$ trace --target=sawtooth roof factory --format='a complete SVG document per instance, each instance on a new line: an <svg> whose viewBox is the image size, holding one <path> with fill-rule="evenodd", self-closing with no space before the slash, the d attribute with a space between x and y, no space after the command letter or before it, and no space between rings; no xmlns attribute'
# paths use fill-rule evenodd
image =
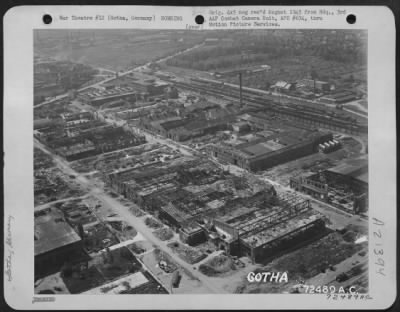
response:
<svg viewBox="0 0 400 312"><path fill-rule="evenodd" d="M183 241L191 245L195 245L208 240L219 248L224 250L233 255L248 256L254 262L258 262L270 256L272 251L279 251L305 239L310 239L314 234L324 232L325 224L320 215L312 210L309 201L301 199L295 196L278 196L273 186L261 181L250 175L239 177L234 176L215 166L212 162L186 158L166 163L162 163L116 171L107 175L107 184L119 193L141 206L177 231Z"/></svg>
<svg viewBox="0 0 400 312"><path fill-rule="evenodd" d="M84 91L79 94L78 97L83 103L94 106L100 106L112 100L121 100L135 101L139 97L149 97L163 94L165 90L169 85L168 83L143 74L136 73L125 76L118 77L105 83L100 86L94 87Z"/></svg>

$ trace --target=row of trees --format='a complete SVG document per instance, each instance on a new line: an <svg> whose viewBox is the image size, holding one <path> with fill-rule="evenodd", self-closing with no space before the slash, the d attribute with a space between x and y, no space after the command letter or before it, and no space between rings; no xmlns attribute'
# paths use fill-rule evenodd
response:
<svg viewBox="0 0 400 312"><path fill-rule="evenodd" d="M167 61L167 65L204 70L211 70L229 68L241 63L245 63L250 64L263 62L267 63L272 60L290 56L316 56L331 61L335 61L352 64L364 64L366 59L366 52L365 43L360 40L352 39L345 41L335 38L330 40L311 38L306 37L302 40L291 40L291 38L271 37L260 37L248 36L236 40L230 44L221 44L214 46L207 46L178 56Z"/></svg>

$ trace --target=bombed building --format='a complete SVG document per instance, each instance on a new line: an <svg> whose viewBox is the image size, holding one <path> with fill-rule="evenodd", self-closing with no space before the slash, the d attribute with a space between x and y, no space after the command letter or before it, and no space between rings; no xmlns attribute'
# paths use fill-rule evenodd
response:
<svg viewBox="0 0 400 312"><path fill-rule="evenodd" d="M128 147L140 145L146 142L145 137L140 135L127 132L123 127L117 127L108 125L103 122L81 114L79 119L75 119L71 116L63 116L64 120L62 124L56 127L52 127L36 131L36 137L47 145L60 155L69 161L77 160L83 158L93 156L102 153Z"/></svg>
<svg viewBox="0 0 400 312"><path fill-rule="evenodd" d="M288 195L281 196L273 202L259 204L250 206L245 209L233 211L218 218L211 220L212 225L209 229L208 234L209 238L221 249L225 250L230 254L238 256L247 256L254 262L262 262L281 252L305 242L314 240L324 233L325 223L322 216L311 208L309 200L305 200L296 196Z"/></svg>
<svg viewBox="0 0 400 312"><path fill-rule="evenodd" d="M212 162L196 159L195 160L175 161L168 163L154 163L149 166L138 167L110 173L105 178L109 186L132 201L140 205L181 234L185 241L192 243L205 239L205 229L198 227L205 222L204 217L215 217L226 214L233 210L240 209L251 203L259 205L272 201L276 197L276 192L272 186L264 182L252 180L246 177L240 178L223 171Z"/></svg>
<svg viewBox="0 0 400 312"><path fill-rule="evenodd" d="M181 240L191 245L195 245L208 240L220 249L224 250L233 255L248 256L255 262L259 262L280 251L297 243L317 237L323 231L325 224L321 216L312 210L309 200L303 200L294 196L278 196L274 188L269 185L263 185L253 177L247 176L239 177L233 176L216 167L213 163L201 160L189 160L178 163L166 164L161 163L110 173L106 182L115 190L146 209L179 233Z"/></svg>
<svg viewBox="0 0 400 312"><path fill-rule="evenodd" d="M323 171L290 179L290 186L294 189L310 195L352 213L365 213L368 209L368 165L366 160L355 160L348 161L337 166Z"/></svg>

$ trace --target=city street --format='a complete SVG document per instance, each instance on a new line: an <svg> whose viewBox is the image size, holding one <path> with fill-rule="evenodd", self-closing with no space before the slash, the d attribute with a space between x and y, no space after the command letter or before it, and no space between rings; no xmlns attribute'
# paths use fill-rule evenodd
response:
<svg viewBox="0 0 400 312"><path fill-rule="evenodd" d="M68 175L74 175L82 188L97 199L104 205L112 209L117 214L123 218L128 224L132 226L151 243L155 245L161 250L166 253L178 264L201 282L202 286L206 288L209 293L225 293L225 290L221 287L216 286L215 283L211 282L209 278L195 270L193 270L193 266L180 259L167 245L167 243L160 240L153 234L151 229L146 226L142 220L135 216L123 205L117 200L107 194L101 189L95 186L93 181L83 175L78 173L71 168L67 162L47 149L45 146L35 139L35 146L39 148L48 155L51 155L58 168Z"/></svg>

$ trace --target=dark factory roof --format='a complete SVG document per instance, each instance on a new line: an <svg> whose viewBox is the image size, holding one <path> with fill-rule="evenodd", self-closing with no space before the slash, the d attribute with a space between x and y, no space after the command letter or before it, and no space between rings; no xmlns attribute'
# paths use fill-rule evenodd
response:
<svg viewBox="0 0 400 312"><path fill-rule="evenodd" d="M64 246L80 241L81 239L72 227L59 215L49 212L48 214L41 216L35 218L35 234L34 232L35 240L35 256L39 255Z"/></svg>
<svg viewBox="0 0 400 312"><path fill-rule="evenodd" d="M335 167L329 169L326 171L330 172L343 175L350 176L354 178L364 182L368 182L368 164L367 160L363 159L358 159L356 160L350 160L339 165Z"/></svg>
<svg viewBox="0 0 400 312"><path fill-rule="evenodd" d="M360 181L365 182L363 183L368 183L368 172L366 172L364 173L354 177L355 178Z"/></svg>
<svg viewBox="0 0 400 312"><path fill-rule="evenodd" d="M60 120L52 119L42 118L44 119L38 119L34 120L34 129L39 129L55 125L58 123L62 123L61 122Z"/></svg>

